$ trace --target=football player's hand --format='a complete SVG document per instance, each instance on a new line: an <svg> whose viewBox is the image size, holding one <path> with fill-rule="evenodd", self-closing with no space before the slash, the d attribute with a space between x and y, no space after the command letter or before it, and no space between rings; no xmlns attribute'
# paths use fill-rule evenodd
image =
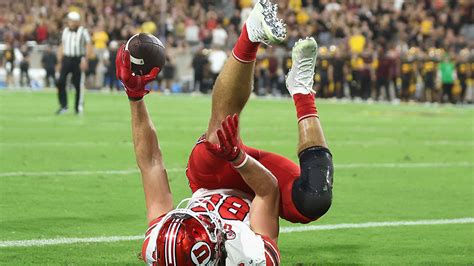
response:
<svg viewBox="0 0 474 266"><path fill-rule="evenodd" d="M130 100L134 101L141 100L145 95L149 93L149 90L145 89L145 85L156 78L156 77L161 70L157 67L153 68L148 74L141 76L133 74L131 70L130 56L130 52L124 49L126 45L122 44L118 51L116 59L116 76L122 83Z"/></svg>
<svg viewBox="0 0 474 266"><path fill-rule="evenodd" d="M209 151L216 156L231 162L234 163L234 166L239 164L237 161L243 157L245 157L245 153L242 149L242 144L238 137L238 127L239 119L237 113L232 116L228 116L222 121L221 126L216 133L220 144L215 144L205 141L204 143Z"/></svg>

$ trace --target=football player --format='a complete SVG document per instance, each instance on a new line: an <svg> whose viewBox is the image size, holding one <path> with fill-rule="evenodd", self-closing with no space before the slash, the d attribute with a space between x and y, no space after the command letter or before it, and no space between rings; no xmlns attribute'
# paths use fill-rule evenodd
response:
<svg viewBox="0 0 474 266"><path fill-rule="evenodd" d="M279 215L290 221L306 223L322 216L330 208L332 197L332 158L325 141L319 121L312 90L317 51L317 45L314 39L302 40L295 45L292 56L293 64L287 79L287 87L296 105L299 128L299 148L300 167L284 157L271 153L254 149L244 145L238 131L238 115L242 110L249 96L252 84L254 63L260 42L277 43L283 41L286 32L282 23L276 17L276 8L267 1L261 0L256 5L249 17L233 52L233 57L229 58L214 87L212 114L207 133L200 138L190 157L187 172L193 196L185 205L181 204L173 211L172 198L155 131L142 98L149 92L143 87L156 76L160 69L153 69L150 74L143 76L131 76L129 53L121 47L117 61L117 75L124 85L130 100L134 144L138 164L141 170L148 214L150 224L143 247L142 255L147 264L168 265L216 265L225 263L229 265L279 265L279 252L277 246Z"/></svg>
<svg viewBox="0 0 474 266"><path fill-rule="evenodd" d="M219 144L218 130L222 122L227 116L241 113L249 98L253 86L256 55L261 43L276 44L283 42L286 34L286 29L276 16L277 7L264 0L260 0L254 8L244 26L231 55L227 60L214 85L212 99L212 109L207 131L198 140L190 155L186 172L191 189L194 193L202 191L226 188L239 190L252 195L253 191L230 162L239 162L248 157L255 159L277 178L281 196L280 217L294 223L306 223L316 220L327 212L332 202L332 191L333 171L332 156L328 148L318 116L313 89L317 53L318 49L316 41L310 38L296 42L292 52L292 66L286 80L287 88L294 101L296 108L299 139L297 146L299 161L299 165L280 155L246 146L238 134L238 149L241 153L233 152L226 158L216 156L213 151L215 145Z"/></svg>
<svg viewBox="0 0 474 266"><path fill-rule="evenodd" d="M150 265L279 265L280 257L277 242L279 227L278 218L279 214L280 194L277 181L273 174L255 159L247 155L238 136L238 115L227 116L219 122L215 132L216 143L205 142L206 148L212 155L230 164L251 190L251 194L232 189L194 190L193 197L173 210L171 193L155 129L142 98L149 92L145 88L146 84L155 79L161 69L155 68L147 75L139 76L131 74L130 54L122 45L117 56L117 76L124 86L130 101L133 139L136 157L141 173L145 196L149 226L140 256ZM283 28L281 21L276 21L276 8L265 1L261 1L255 8L249 19L248 24L254 23L253 29L262 28L263 20L272 20L279 29ZM285 33L281 32L281 39Z"/></svg>
<svg viewBox="0 0 474 266"><path fill-rule="evenodd" d="M278 223L280 196L277 181L273 174L257 161L243 152L238 137L238 126L239 120L237 115L227 116L222 122L216 132L218 144L207 143L209 151L215 156L228 161L252 190L252 195L240 191L229 189L201 190L194 192L191 199L185 200L174 209L168 179L155 129L143 99L148 92L144 87L147 83L155 79L160 69L154 68L149 74L142 76L133 75L130 63L130 54L122 45L117 56L117 75L124 86L130 101L133 139L136 159L141 172L146 204L149 227L146 233L140 257L149 265L280 265L280 256L277 243L279 227Z"/></svg>

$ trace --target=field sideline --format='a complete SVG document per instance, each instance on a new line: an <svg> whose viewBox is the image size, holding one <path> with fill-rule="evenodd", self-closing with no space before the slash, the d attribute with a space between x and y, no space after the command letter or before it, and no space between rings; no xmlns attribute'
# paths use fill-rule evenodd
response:
<svg viewBox="0 0 474 266"><path fill-rule="evenodd" d="M474 109L449 106L429 107L418 105L402 105L342 103L319 101L318 107L327 139L334 157L335 169L334 203L329 213L320 220L305 227L282 221L282 232L279 242L283 265L370 264L474 264ZM28 264L141 265L136 256L141 247L140 236L146 228L144 200L131 142L129 107L124 95L87 94L85 116L76 116L72 113L58 117L53 114L57 107L56 94L49 92L24 92L0 91L0 263L11 265ZM176 202L190 195L184 171L189 153L195 141L205 130L210 110L210 98L203 96L165 96L153 94L147 97L148 106L156 125ZM287 99L251 99L242 117L242 137L248 145L282 154L296 161L296 124L293 104ZM40 244L55 239L83 240L49 244ZM40 241L35 245L12 245L25 240ZM129 237L116 242L112 237Z"/></svg>

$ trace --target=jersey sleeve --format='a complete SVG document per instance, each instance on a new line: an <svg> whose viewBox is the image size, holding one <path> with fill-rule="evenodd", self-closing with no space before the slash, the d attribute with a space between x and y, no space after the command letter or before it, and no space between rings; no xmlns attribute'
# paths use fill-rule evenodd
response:
<svg viewBox="0 0 474 266"><path fill-rule="evenodd" d="M259 237L261 237L264 243L265 256L266 260L266 265L269 266L276 266L280 265L280 254L279 249L276 243L268 237L262 235Z"/></svg>
<svg viewBox="0 0 474 266"><path fill-rule="evenodd" d="M272 266L280 265L280 257L277 245L267 237L259 235L253 232L248 226L241 222L237 223L232 223L232 227L227 230L227 241L225 242L225 246L227 254L226 265L263 265Z"/></svg>
<svg viewBox="0 0 474 266"><path fill-rule="evenodd" d="M156 254L156 240L158 236L159 231L162 225L162 219L163 219L165 215L163 215L150 222L147 230L145 234L145 239L142 246L141 255L141 259L148 265L153 265L153 263L157 261Z"/></svg>

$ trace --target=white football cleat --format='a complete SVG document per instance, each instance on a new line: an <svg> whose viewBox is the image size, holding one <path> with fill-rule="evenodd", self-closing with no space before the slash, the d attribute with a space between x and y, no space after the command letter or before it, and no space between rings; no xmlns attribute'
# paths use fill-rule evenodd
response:
<svg viewBox="0 0 474 266"><path fill-rule="evenodd" d="M309 38L303 40L301 39L295 44L292 50L292 67L289 72L286 78L286 85L289 92L292 96L298 93L304 94L315 93L313 89L315 69L318 52L318 47L317 43L313 37Z"/></svg>
<svg viewBox="0 0 474 266"><path fill-rule="evenodd" d="M277 14L278 4L272 4L270 0L259 0L257 4L254 7L246 21L246 26L250 41L255 42L259 42L264 43L268 45L273 44L280 44L285 40L287 31L286 30L286 26L281 19L277 19Z"/></svg>

